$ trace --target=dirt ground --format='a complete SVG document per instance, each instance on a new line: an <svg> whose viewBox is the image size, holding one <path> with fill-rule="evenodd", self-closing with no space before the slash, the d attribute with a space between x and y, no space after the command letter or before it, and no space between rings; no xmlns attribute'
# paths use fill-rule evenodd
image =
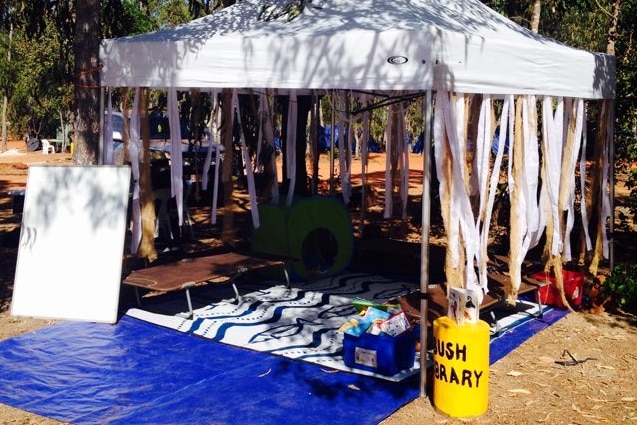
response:
<svg viewBox="0 0 637 425"><path fill-rule="evenodd" d="M637 317L627 313L606 313L592 314L584 307L534 336L489 368L489 406L486 413L474 419L454 419L437 412L430 397L419 398L405 406L383 421L382 425L439 424L603 424L637 423ZM10 151L0 155L0 340L49 326L54 321L10 316L9 312L19 237L20 216L11 213L11 200L6 193L8 189L24 187L29 164L45 162L71 164L70 155L58 153L46 156L41 152L25 153L23 141L9 144ZM59 422L0 404L0 424L28 424L51 425ZM617 261L636 260L637 252L633 242L635 234L631 226L617 228L616 243ZM392 237L417 238L416 226L412 224L392 227L388 231ZM374 157L369 171L384 169L384 159L381 155ZM409 162L414 170L422 169L422 157L414 155ZM418 194L420 173L416 172L409 194ZM565 360L571 360L571 356L581 362L571 366L560 364ZM620 181L617 186L617 194L626 193ZM205 234L214 238L214 231Z"/></svg>

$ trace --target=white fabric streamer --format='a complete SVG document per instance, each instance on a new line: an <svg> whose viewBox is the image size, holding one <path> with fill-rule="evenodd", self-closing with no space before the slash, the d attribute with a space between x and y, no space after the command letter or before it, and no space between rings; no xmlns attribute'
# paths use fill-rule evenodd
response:
<svg viewBox="0 0 637 425"><path fill-rule="evenodd" d="M134 98L132 111L129 128L129 155L131 163L131 170L134 183L132 201L132 233L130 250L132 254L137 254L140 245L142 235L141 228L141 215L140 192L139 182L140 172L139 166L141 149L140 134L139 104L140 88L136 88Z"/></svg>
<svg viewBox="0 0 637 425"><path fill-rule="evenodd" d="M446 98L449 95L439 90L436 95L434 114L434 123L433 127L434 133L434 154L437 177L439 182L440 205L451 205L451 191L447 190L451 183L447 180L446 170L444 165L449 161L445 140L446 139L444 117L449 114L449 104ZM442 216L447 235L449 260L452 267L456 268L459 267L459 233L456 221L447 216L443 212Z"/></svg>
<svg viewBox="0 0 637 425"><path fill-rule="evenodd" d="M369 110L366 110L363 114L361 152L361 182L362 186L361 213L359 223L359 231L363 233L364 219L367 206L366 198L367 188L367 168L368 154L370 135L370 120L371 114ZM361 106L362 105L368 106L368 96L365 94L360 97Z"/></svg>
<svg viewBox="0 0 637 425"><path fill-rule="evenodd" d="M543 156L545 163L545 186L549 209L553 219L553 239L551 249L551 254L557 256L562 252L563 246L560 229L561 227L561 215L558 208L559 192L559 186L561 175L561 167L563 148L563 98L557 98L557 108L554 114L552 106L553 98L547 95L543 100L543 120L544 136L542 141L543 151Z"/></svg>
<svg viewBox="0 0 637 425"><path fill-rule="evenodd" d="M177 89L173 88L168 91L167 101L168 103L168 115L170 130L170 154L171 176L171 196L175 198L178 215L178 222L179 226L183 226L183 189L184 185L183 170L183 165L181 141L181 129L178 105Z"/></svg>
<svg viewBox="0 0 637 425"><path fill-rule="evenodd" d="M351 174L352 154L351 143L353 140L353 123L347 107L349 98L345 92L341 91L339 95L337 105L339 105L338 111L339 124L338 128L339 132L338 138L340 179L343 197L345 204L349 204L351 196Z"/></svg>
<svg viewBox="0 0 637 425"><path fill-rule="evenodd" d="M112 91L108 90L106 112L104 118L103 146L103 155L102 160L104 165L113 165L113 125L112 102L112 97L111 92Z"/></svg>
<svg viewBox="0 0 637 425"><path fill-rule="evenodd" d="M612 144L613 131L607 130L605 136L602 162L603 160L602 180L601 184L603 189L601 194L602 198L601 200L602 206L600 219L602 223L607 223L610 218L611 220L610 183L609 179L610 157L610 151ZM603 254L604 258L609 258L609 243L605 224L602 227L602 240ZM612 128L613 124L613 113L606 113L607 119L606 128ZM607 108L608 102L604 102L603 108Z"/></svg>
<svg viewBox="0 0 637 425"><path fill-rule="evenodd" d="M407 220L407 206L409 182L409 155L408 138L406 137L405 124L405 111L403 106L401 103L400 110L399 121L400 159L401 183L401 195L402 207L401 216L403 220Z"/></svg>
<svg viewBox="0 0 637 425"><path fill-rule="evenodd" d="M385 131L386 162L384 204L384 218L386 219L391 218L393 211L392 194L393 196L393 184L391 176L391 156L393 155L392 146L392 133L391 129L394 124L394 115L392 106L387 106L387 119Z"/></svg>
<svg viewBox="0 0 637 425"><path fill-rule="evenodd" d="M274 140L273 109L272 111L273 106L267 101L269 96L263 95L262 96L261 104L263 105L263 110L264 136L267 143L270 144L273 149L276 149ZM272 187L271 202L275 204L279 204L279 187L278 183L279 179L278 174L278 169L276 161L276 155L271 155L271 168L274 173Z"/></svg>
<svg viewBox="0 0 637 425"><path fill-rule="evenodd" d="M214 165L215 163L212 197L210 223L216 225L218 192L221 166L220 160L221 156L221 147L219 131L221 123L221 110L218 97L218 91L214 90L211 92L212 108L210 122L210 138L207 152L203 168L202 184L203 188L207 188L209 182L208 177L212 161L212 154L215 153Z"/></svg>
<svg viewBox="0 0 637 425"><path fill-rule="evenodd" d="M233 105L236 110L237 121L239 126L241 150L243 158L247 178L249 199L250 199L250 209L254 228L259 229L260 225L257 203L253 169L249 152L249 150L246 144L244 130L242 124L240 106L236 89L232 93Z"/></svg>
<svg viewBox="0 0 637 425"><path fill-rule="evenodd" d="M487 254L488 238L490 227L491 210L492 206L488 204L489 196L489 166L492 136L491 122L490 115L491 117L492 100L490 95L485 95L482 100L478 125L477 139L475 142L474 173L472 173L472 184L470 191L471 196L479 196L479 208L476 223L476 229L478 233L478 243L479 245L477 253L479 272L478 278L481 287L486 287L487 283ZM494 168L493 173L499 175L499 168ZM487 207L491 208L487 211Z"/></svg>
<svg viewBox="0 0 637 425"><path fill-rule="evenodd" d="M213 141L218 141L217 136L219 116L218 91L212 90L210 94L212 106L209 124L210 137L208 141L208 148L203 166L202 185L205 189L208 185L208 176L211 164L212 166Z"/></svg>
<svg viewBox="0 0 637 425"><path fill-rule="evenodd" d="M574 175L582 141L582 134L584 121L583 110L583 99L569 99L568 105L570 110L574 110L575 120L575 127L573 149L569 158L564 158L567 174L562 178L568 178L569 180L567 204L565 206L565 211L567 211L567 219L565 228L564 245L562 257L565 262L571 261L572 257L571 250L570 235L574 226L575 216L575 186L576 180ZM569 113L568 116L569 121L573 118L573 114ZM570 127L568 122L565 127ZM582 204L584 209L586 204Z"/></svg>
<svg viewBox="0 0 637 425"><path fill-rule="evenodd" d="M535 246L539 241L538 231L539 227L538 183L540 164L536 129L535 110L535 96L524 96L522 104L522 118L523 132L522 136L523 162L519 165L522 171L521 180L518 185L520 192L522 215L519 219L523 226L521 234L522 239L517 258L513 259L520 267L530 247ZM521 276L515 278L516 289L520 289L517 282L521 283Z"/></svg>
<svg viewBox="0 0 637 425"><path fill-rule="evenodd" d="M508 130L509 120L508 121L510 107L513 103L513 95L508 95L504 99L500 121L499 135L498 133L499 141L497 151L489 183L488 198L486 202L484 222L481 234L481 245L484 246L488 243L489 231L488 227L491 221L492 213L496 194L498 190L498 186L500 177L500 171L505 149L505 144L506 134Z"/></svg>
<svg viewBox="0 0 637 425"><path fill-rule="evenodd" d="M294 195L296 179L296 146L297 142L296 137L297 117L298 113L297 102L297 94L296 90L291 90L289 98L287 135L286 144L286 161L289 184L286 202L287 207L292 205Z"/></svg>
<svg viewBox="0 0 637 425"><path fill-rule="evenodd" d="M580 205L582 224L585 236L586 250L588 251L592 250L592 244L590 236L589 227L588 229L589 223L586 205L586 172L587 174L586 163L587 137L587 132L584 128L582 132L582 146L580 156L580 188L581 198ZM581 99L583 111L583 116L587 117L586 107L586 103Z"/></svg>
<svg viewBox="0 0 637 425"><path fill-rule="evenodd" d="M436 102L436 121L435 130L438 136L442 136L445 130L448 138L436 137L436 157L437 167L441 167L446 162L440 162L439 159L444 161L444 146L440 146L445 139L449 143L445 148L449 150L452 167L450 187L451 186L449 225L447 229L448 239L448 245L452 250L451 266L459 267L459 254L461 235L464 243L466 263L465 272L467 289L476 291L480 303L487 290L486 286L481 286L473 266L474 261L479 254L479 237L471 207L469 193L464 182L464 156L466 152L466 141L464 127L465 102L463 93L455 94L455 105L451 105L450 99L454 94L438 92ZM441 203L444 190L443 181L446 177L441 177L444 173L443 169L439 169L438 177L441 182Z"/></svg>

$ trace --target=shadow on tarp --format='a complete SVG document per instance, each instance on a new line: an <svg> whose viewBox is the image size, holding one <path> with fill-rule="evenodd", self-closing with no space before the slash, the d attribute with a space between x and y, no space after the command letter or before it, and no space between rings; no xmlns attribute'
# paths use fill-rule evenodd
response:
<svg viewBox="0 0 637 425"><path fill-rule="evenodd" d="M56 325L0 342L0 402L39 415L77 424L163 424L186 423L209 424L266 424L302 420L307 423L339 423L376 424L419 395L418 377L396 383L364 376L327 370L316 365L211 342L202 338L177 332L124 316L116 325L70 322ZM530 320L506 332L490 344L491 363L499 360L531 336L566 315L566 310L551 310L540 320Z"/></svg>

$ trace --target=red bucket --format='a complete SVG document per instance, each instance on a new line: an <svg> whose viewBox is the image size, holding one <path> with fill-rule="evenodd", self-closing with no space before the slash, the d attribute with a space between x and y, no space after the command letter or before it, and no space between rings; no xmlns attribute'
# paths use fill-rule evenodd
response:
<svg viewBox="0 0 637 425"><path fill-rule="evenodd" d="M539 289L539 293L542 304L553 306L559 308L565 308L558 290L556 286L556 275L552 272L548 273L542 270L541 272L535 273L532 277L536 280L548 282L549 284ZM576 271L563 270L564 291L566 298L572 306L576 307L580 305L582 301L584 274Z"/></svg>

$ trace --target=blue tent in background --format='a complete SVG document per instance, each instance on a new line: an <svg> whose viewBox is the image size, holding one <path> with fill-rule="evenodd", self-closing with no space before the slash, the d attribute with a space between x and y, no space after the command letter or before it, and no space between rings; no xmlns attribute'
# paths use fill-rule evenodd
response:
<svg viewBox="0 0 637 425"><path fill-rule="evenodd" d="M424 132L425 131L421 132L417 139L412 148L412 153L416 154L420 154L423 152L424 142Z"/></svg>
<svg viewBox="0 0 637 425"><path fill-rule="evenodd" d="M323 153L329 151L331 148L331 126L332 125L328 124L324 126L319 126L318 133L318 148L319 152ZM370 137L368 144L368 151L372 153L380 153L382 150L379 144ZM335 143L338 143L339 139L339 129L338 125L334 125L335 131ZM352 149L356 148L355 147L355 141L352 142Z"/></svg>
<svg viewBox="0 0 637 425"><path fill-rule="evenodd" d="M495 131L492 144L492 151L496 156L498 151L499 146L500 126L498 126ZM505 141L504 151L504 155L509 153L509 148L510 142L508 133L507 133Z"/></svg>
<svg viewBox="0 0 637 425"><path fill-rule="evenodd" d="M374 140L370 137L368 141L368 152L373 153L378 153L382 152L382 150L379 144Z"/></svg>
<svg viewBox="0 0 637 425"><path fill-rule="evenodd" d="M331 148L331 126L332 125L328 124L324 126L319 126L318 133L318 148L319 152L328 152ZM334 137L335 143L338 143L339 131L338 125L335 125L335 132Z"/></svg>

